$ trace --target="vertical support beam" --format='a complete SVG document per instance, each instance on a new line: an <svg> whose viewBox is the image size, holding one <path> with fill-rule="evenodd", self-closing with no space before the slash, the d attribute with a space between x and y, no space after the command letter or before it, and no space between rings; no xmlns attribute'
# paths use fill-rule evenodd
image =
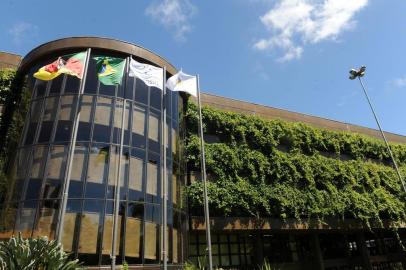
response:
<svg viewBox="0 0 406 270"><path fill-rule="evenodd" d="M166 90L166 67L163 67L163 78L162 101L162 140L161 138L162 144L162 162L161 166L162 170L161 182L162 188L162 209L163 207L162 216L162 251L163 269L167 270L168 249L167 232L167 191L168 177L167 170L166 143L167 145L166 139L166 135L168 131L166 129L166 97L167 99Z"/></svg>
<svg viewBox="0 0 406 270"><path fill-rule="evenodd" d="M127 101L128 100L124 99L122 105L121 132L120 145L119 152L118 169L116 181L115 186L115 194L114 211L113 226L112 249L111 260L112 258L111 268L112 270L116 269L116 247L118 232L119 207L120 203L120 184L122 164L123 152L124 131L125 127L125 116Z"/></svg>

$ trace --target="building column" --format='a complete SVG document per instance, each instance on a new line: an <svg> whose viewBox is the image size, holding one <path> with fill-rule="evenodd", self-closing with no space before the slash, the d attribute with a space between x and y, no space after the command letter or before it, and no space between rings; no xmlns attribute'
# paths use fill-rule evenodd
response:
<svg viewBox="0 0 406 270"><path fill-rule="evenodd" d="M312 232L311 235L311 244L314 256L315 256L315 262L314 260L315 265L315 269L320 270L324 270L324 262L322 252L321 253L319 238L317 232Z"/></svg>

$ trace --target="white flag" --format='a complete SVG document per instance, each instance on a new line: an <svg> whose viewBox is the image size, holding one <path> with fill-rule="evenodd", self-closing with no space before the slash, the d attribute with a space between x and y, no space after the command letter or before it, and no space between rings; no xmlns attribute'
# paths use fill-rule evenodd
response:
<svg viewBox="0 0 406 270"><path fill-rule="evenodd" d="M146 85L159 88L159 89L163 90L163 69L151 65L145 64L140 63L131 58L130 65L130 69L129 76L134 77L136 77L142 80Z"/></svg>
<svg viewBox="0 0 406 270"><path fill-rule="evenodd" d="M189 93L190 95L197 96L197 80L196 76L189 75L184 73L180 70L178 73L171 77L167 80L167 88L173 91L181 91Z"/></svg>

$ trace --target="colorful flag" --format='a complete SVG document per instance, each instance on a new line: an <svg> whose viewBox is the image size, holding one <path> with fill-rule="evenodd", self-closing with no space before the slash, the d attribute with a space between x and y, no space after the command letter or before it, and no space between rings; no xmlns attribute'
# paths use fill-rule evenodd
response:
<svg viewBox="0 0 406 270"><path fill-rule="evenodd" d="M97 68L99 81L103 84L106 85L116 85L121 84L124 71L125 63L125 59L111 57L101 56L97 56L93 58L97 61L96 62Z"/></svg>
<svg viewBox="0 0 406 270"><path fill-rule="evenodd" d="M52 63L44 66L39 69L33 76L38 79L47 81L53 79L57 77L61 74L66 74L70 75L75 76L81 80L83 76L84 64L86 56L86 52L82 52L75 54L65 55L60 57Z"/></svg>
<svg viewBox="0 0 406 270"><path fill-rule="evenodd" d="M148 64L143 64L138 62L131 58L129 76L134 77L136 77L142 80L146 85L159 88L159 89L163 90L163 69L158 67L153 66Z"/></svg>
<svg viewBox="0 0 406 270"><path fill-rule="evenodd" d="M167 84L167 88L173 91L182 91L194 96L197 96L197 80L196 76L189 75L184 73L180 70L178 73L168 79Z"/></svg>

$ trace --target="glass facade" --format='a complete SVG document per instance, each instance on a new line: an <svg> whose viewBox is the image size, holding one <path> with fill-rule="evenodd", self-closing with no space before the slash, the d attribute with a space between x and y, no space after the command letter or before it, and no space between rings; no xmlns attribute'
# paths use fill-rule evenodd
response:
<svg viewBox="0 0 406 270"><path fill-rule="evenodd" d="M125 70L121 84L112 86L99 83L94 57L106 55L125 59L127 71L131 55L114 55L108 51L94 51L89 58L86 76L82 80L63 74L50 81L41 81L31 76L41 65L53 62L59 55L54 55L33 67L27 75L29 87L32 92L30 109L26 119L24 133L16 155L13 186L3 211L1 238L6 238L19 232L25 237L47 236L56 239L60 216L64 215L63 231L61 237L64 249L88 265L110 265L113 242L114 202L119 200L118 227L118 238L116 245L117 264L157 264L161 263L162 207L163 162L162 129L162 90L145 85L141 80L129 76ZM166 145L168 212L167 234L168 240L168 263L184 263L184 249L187 218L182 192L185 181L185 167L183 153L184 130L183 107L184 101L179 92L166 91ZM75 120L78 115L79 119L75 145L72 151L71 146ZM63 190L66 185L67 195L66 211L61 213ZM67 182L69 152L73 153L70 177ZM121 155L120 147L121 142L123 146ZM117 189L120 195L116 199Z"/></svg>

